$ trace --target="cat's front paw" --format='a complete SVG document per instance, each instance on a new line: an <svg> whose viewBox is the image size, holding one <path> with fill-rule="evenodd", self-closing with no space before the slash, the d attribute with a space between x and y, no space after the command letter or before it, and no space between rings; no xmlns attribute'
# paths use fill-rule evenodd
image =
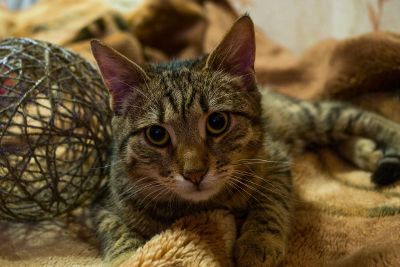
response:
<svg viewBox="0 0 400 267"><path fill-rule="evenodd" d="M234 253L235 261L237 267L248 267L271 266L276 266L283 260L285 253L285 245L284 241L276 237L269 235L244 234L236 241Z"/></svg>

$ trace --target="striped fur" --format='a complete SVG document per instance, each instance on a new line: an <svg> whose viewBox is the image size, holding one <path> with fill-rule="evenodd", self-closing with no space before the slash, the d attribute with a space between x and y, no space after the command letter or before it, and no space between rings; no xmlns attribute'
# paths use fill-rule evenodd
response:
<svg viewBox="0 0 400 267"><path fill-rule="evenodd" d="M368 163L370 168L379 170L379 161L386 157L392 157L394 152L400 151L399 126L379 116L342 103L326 102L307 102L296 100L265 90L261 93L248 76L243 80L242 70L253 74L246 64L219 68L209 67L216 62L221 64L215 54L227 50L217 49L210 56L188 61L175 61L161 65L148 65L137 72L146 74L141 83L125 85L130 88L122 98L118 95L119 102L114 104L117 110L112 122L114 142L110 181L104 199L93 209L93 216L106 261L114 265L118 264L153 236L167 228L177 219L187 215L212 209L227 209L244 221L235 248L235 260L238 266L274 266L280 263L284 256L290 222L292 192L290 154L310 144L320 144L327 145L342 141L351 140L350 144L343 147L346 157L360 165ZM208 115L216 110L228 113L231 119L230 128L219 137L208 136L205 130L205 122ZM164 149L150 145L144 136L144 128L154 124L163 125L170 132L172 143ZM352 153L352 149L358 149L358 139L349 139L354 136L368 138L372 144L379 144L382 153L371 162L368 155ZM116 52L95 46L94 52L104 76L108 75L107 64L113 63L106 60L118 61ZM199 188L181 178L183 171L207 167L208 172ZM239 27L241 34L244 30L253 31L251 22L248 17L242 17L232 28ZM231 39L235 34L228 34L222 43L232 46ZM115 86L109 80L105 77L106 84L110 87ZM254 60L251 55L245 55L246 59ZM241 47L230 51L239 51L242 55ZM119 59L125 64L127 59ZM130 69L139 68L132 65Z"/></svg>

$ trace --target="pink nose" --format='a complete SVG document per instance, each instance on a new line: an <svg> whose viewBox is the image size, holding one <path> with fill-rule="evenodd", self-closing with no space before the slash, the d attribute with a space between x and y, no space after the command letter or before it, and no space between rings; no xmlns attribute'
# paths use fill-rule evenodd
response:
<svg viewBox="0 0 400 267"><path fill-rule="evenodd" d="M191 182L196 185L199 185L203 179L207 171L207 170L203 169L205 170L197 170L185 172L183 176L184 178L185 179Z"/></svg>

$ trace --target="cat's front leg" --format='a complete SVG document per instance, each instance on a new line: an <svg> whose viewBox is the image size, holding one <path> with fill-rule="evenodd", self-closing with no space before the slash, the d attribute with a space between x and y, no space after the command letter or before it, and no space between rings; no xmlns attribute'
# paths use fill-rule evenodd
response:
<svg viewBox="0 0 400 267"><path fill-rule="evenodd" d="M275 185L276 192L264 192L265 196L261 197L261 201L255 201L251 206L247 218L242 227L240 236L236 242L234 251L236 266L240 267L277 266L283 259L285 255L287 237L289 229L289 223L291 201L290 188L285 184L278 190L279 185Z"/></svg>
<svg viewBox="0 0 400 267"><path fill-rule="evenodd" d="M118 266L126 260L140 247L146 242L145 238L138 233L130 229L121 217L112 211L105 208L98 208L93 216L95 225L96 225L97 235L100 241L103 252L103 256L106 266Z"/></svg>

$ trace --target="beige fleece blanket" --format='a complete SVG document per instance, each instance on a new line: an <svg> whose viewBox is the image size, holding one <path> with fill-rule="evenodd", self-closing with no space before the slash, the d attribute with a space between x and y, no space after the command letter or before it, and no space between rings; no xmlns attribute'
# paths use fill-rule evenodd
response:
<svg viewBox="0 0 400 267"><path fill-rule="evenodd" d="M294 164L294 180L298 195L295 211L292 218L292 232L290 236L288 252L286 259L282 266L336 266L400 266L400 218L398 214L400 205L400 187L385 190L381 192L375 191L369 181L369 173L355 169L342 161L330 151L322 150L317 153L308 152L298 157ZM101 259L92 232L75 221L45 222L38 224L1 223L0 235L0 266L101 266ZM150 241L130 259L123 266L230 266L232 249L236 233L233 216L222 211L217 211L211 214L198 215L193 218L186 218Z"/></svg>
<svg viewBox="0 0 400 267"><path fill-rule="evenodd" d="M369 180L370 173L359 170L348 164L327 148L316 151L309 151L297 157L294 163L294 182L296 193L295 210L292 217L292 225L287 256L281 266L400 266L400 185L377 191ZM343 41L327 40L317 44L299 58L266 37L261 32L257 32L257 50L256 69L259 82L276 90L303 99L340 98L379 112L399 121L400 108L397 89L400 82L400 40L396 35L385 33L373 33ZM110 30L100 33L91 26L83 32L92 32L85 40L64 37L62 44L71 47L89 59L87 40L92 37L101 38L138 62L151 61L164 61L172 57L191 57L210 50L215 45L237 16L227 1L166 0L162 1L150 0L130 14L124 14L123 18L130 27L128 32ZM102 266L97 243L92 231L84 226L82 217L70 217L37 224L0 222L0 266ZM155 237L129 259L124 266L229 266L236 230L232 215L221 211L182 219L168 230ZM35 22L33 18L25 36L36 37L30 30ZM45 40L47 35L41 31L41 35ZM12 16L7 16L8 22L12 21Z"/></svg>

